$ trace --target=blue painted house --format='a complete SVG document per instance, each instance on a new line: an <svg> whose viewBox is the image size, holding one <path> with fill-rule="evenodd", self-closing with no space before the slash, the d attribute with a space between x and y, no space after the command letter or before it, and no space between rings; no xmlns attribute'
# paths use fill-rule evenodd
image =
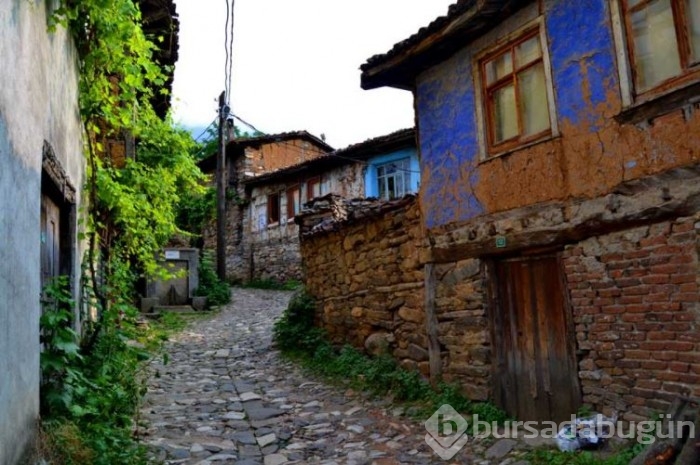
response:
<svg viewBox="0 0 700 465"><path fill-rule="evenodd" d="M658 0L647 2L623 0L541 0L537 1L459 0L447 13L382 55L372 57L362 67L362 88L395 87L414 93L421 173L420 202L432 254L426 267L427 317L435 319L437 332L427 334L434 374L460 383L467 394L476 399L491 399L522 420L567 419L583 402L604 413L634 421L664 410L678 394L700 396L700 314L698 252L700 221L700 8L695 1Z"/></svg>

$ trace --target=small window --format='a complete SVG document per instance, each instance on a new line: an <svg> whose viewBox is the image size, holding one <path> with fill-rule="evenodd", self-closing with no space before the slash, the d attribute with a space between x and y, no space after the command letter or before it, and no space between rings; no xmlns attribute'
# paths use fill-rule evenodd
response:
<svg viewBox="0 0 700 465"><path fill-rule="evenodd" d="M320 177L315 177L307 180L307 200L311 200L317 197L321 197L321 181Z"/></svg>
<svg viewBox="0 0 700 465"><path fill-rule="evenodd" d="M539 28L525 34L503 47L488 55L480 61L481 77L484 97L488 145L491 152L503 150L515 145L538 139L551 133L551 126L548 96L548 89Z"/></svg>
<svg viewBox="0 0 700 465"><path fill-rule="evenodd" d="M376 166L377 171L378 193L379 198L388 200L402 197L410 192L411 188L411 181L410 158L402 159L382 164Z"/></svg>
<svg viewBox="0 0 700 465"><path fill-rule="evenodd" d="M267 224L277 224L280 220L280 197L279 193L273 193L268 195L267 212Z"/></svg>
<svg viewBox="0 0 700 465"><path fill-rule="evenodd" d="M301 210L301 201L300 194L301 194L299 186L295 186L295 187L288 189L286 193L287 207L287 220L294 218Z"/></svg>
<svg viewBox="0 0 700 465"><path fill-rule="evenodd" d="M696 0L622 0L631 66L636 93L641 94L676 78L690 73L692 68L700 62L700 3Z"/></svg>

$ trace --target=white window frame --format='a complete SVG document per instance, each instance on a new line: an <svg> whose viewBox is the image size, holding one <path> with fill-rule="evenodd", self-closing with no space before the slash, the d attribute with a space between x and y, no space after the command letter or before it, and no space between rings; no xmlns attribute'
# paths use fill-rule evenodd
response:
<svg viewBox="0 0 700 465"><path fill-rule="evenodd" d="M387 162L374 165L374 169L376 170L377 188L378 197L385 200L390 200L400 198L411 192L411 183L410 156L393 160ZM395 189L398 185L396 182L396 176L400 174L401 180L402 193L393 197L381 197L381 186L382 180L384 178L387 195L389 192L388 187L388 181L389 177L394 177L395 181L394 183ZM396 172L380 176L379 173L380 168L382 168L397 164L398 163L405 164L405 167L396 167Z"/></svg>

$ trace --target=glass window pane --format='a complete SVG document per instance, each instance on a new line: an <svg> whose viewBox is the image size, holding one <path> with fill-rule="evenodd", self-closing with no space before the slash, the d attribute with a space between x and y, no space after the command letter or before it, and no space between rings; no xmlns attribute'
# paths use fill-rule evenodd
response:
<svg viewBox="0 0 700 465"><path fill-rule="evenodd" d="M671 0L657 0L638 11L631 14L632 31L635 53L635 67L637 75L637 85L639 92L648 89L664 80L679 74L681 70L680 65L680 60L671 5Z"/></svg>
<svg viewBox="0 0 700 465"><path fill-rule="evenodd" d="M550 124L548 102L546 90L546 83L543 64L539 63L518 74L521 119L523 127L523 135L532 135L543 131L549 128Z"/></svg>
<svg viewBox="0 0 700 465"><path fill-rule="evenodd" d="M493 129L494 142L497 143L509 139L518 135L518 127L514 85L509 85L494 91L493 96L492 95Z"/></svg>
<svg viewBox="0 0 700 465"><path fill-rule="evenodd" d="M388 198L388 196L386 190L386 178L381 177L383 178L379 178L378 182L379 192L379 198L383 199Z"/></svg>
<svg viewBox="0 0 700 465"><path fill-rule="evenodd" d="M489 85L511 73L513 69L511 52L509 51L486 63L486 69L487 85Z"/></svg>
<svg viewBox="0 0 700 465"><path fill-rule="evenodd" d="M542 54L539 40L539 36L535 36L518 45L515 49L515 57L516 67L519 68L540 58Z"/></svg>
<svg viewBox="0 0 700 465"><path fill-rule="evenodd" d="M388 196L391 200L392 199L396 197L396 186L394 177L388 177L387 180L387 184Z"/></svg>
<svg viewBox="0 0 700 465"><path fill-rule="evenodd" d="M686 8L688 19L688 30L691 48L691 62L695 63L700 61L700 0L687 0L686 2L687 8Z"/></svg>

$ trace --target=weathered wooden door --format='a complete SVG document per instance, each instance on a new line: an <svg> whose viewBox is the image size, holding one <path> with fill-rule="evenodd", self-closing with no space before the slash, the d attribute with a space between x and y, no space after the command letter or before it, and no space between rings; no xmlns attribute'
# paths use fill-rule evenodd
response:
<svg viewBox="0 0 700 465"><path fill-rule="evenodd" d="M60 211L58 206L46 195L42 195L41 208L41 234L40 238L41 242L40 252L41 256L41 280L42 288L53 278L59 275L60 271Z"/></svg>
<svg viewBox="0 0 700 465"><path fill-rule="evenodd" d="M567 420L580 406L580 393L571 324L570 310L565 297L561 268L556 255L549 255L502 260L493 262L491 295L493 304L492 319L495 362L495 398L502 408L518 419L526 421Z"/></svg>

